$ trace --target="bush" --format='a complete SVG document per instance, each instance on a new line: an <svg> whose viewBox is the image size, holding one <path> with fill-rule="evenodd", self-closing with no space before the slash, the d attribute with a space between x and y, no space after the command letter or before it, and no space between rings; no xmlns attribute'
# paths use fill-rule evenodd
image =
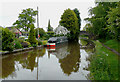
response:
<svg viewBox="0 0 120 82"><path fill-rule="evenodd" d="M14 39L21 43L25 41L24 40L19 38Z"/></svg>
<svg viewBox="0 0 120 82"><path fill-rule="evenodd" d="M32 44L33 47L37 47L37 44Z"/></svg>
<svg viewBox="0 0 120 82"><path fill-rule="evenodd" d="M15 36L12 32L8 31L10 30L6 28L2 28L2 50L5 51L12 51L14 48L14 44L13 43Z"/></svg>
<svg viewBox="0 0 120 82"><path fill-rule="evenodd" d="M22 48L22 47L21 43L17 40L15 40L14 43L15 48L18 49Z"/></svg>
<svg viewBox="0 0 120 82"><path fill-rule="evenodd" d="M37 45L37 41L35 36L35 32L34 27L35 29L34 24L31 24L30 28L29 37L28 35L28 40L31 44L32 45Z"/></svg>
<svg viewBox="0 0 120 82"><path fill-rule="evenodd" d="M12 42L11 44L10 42L6 45L6 49L5 50L9 51L13 51L14 49L14 43ZM2 45L2 47L3 47L3 46ZM3 48L3 50L4 50L4 49Z"/></svg>
<svg viewBox="0 0 120 82"><path fill-rule="evenodd" d="M21 43L22 47L27 48L25 47L30 47L31 46L29 42L25 41Z"/></svg>
<svg viewBox="0 0 120 82"><path fill-rule="evenodd" d="M42 41L38 40L38 45L42 45Z"/></svg>
<svg viewBox="0 0 120 82"><path fill-rule="evenodd" d="M0 27L0 45L2 45L2 27ZM0 51L2 51L2 46L0 46Z"/></svg>
<svg viewBox="0 0 120 82"><path fill-rule="evenodd" d="M19 37L19 39L23 40L24 41L25 41L25 37Z"/></svg>
<svg viewBox="0 0 120 82"><path fill-rule="evenodd" d="M46 45L47 44L47 40L45 40L41 42L43 43L41 44Z"/></svg>

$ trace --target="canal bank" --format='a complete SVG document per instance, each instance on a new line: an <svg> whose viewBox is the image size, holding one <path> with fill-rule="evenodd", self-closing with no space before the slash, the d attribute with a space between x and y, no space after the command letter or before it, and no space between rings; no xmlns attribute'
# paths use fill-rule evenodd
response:
<svg viewBox="0 0 120 82"><path fill-rule="evenodd" d="M41 48L45 46L41 45L40 46L34 47L24 48L20 49L16 49L12 51L8 51L0 52L0 55L5 55L14 53L18 53L19 52L31 50L37 48Z"/></svg>
<svg viewBox="0 0 120 82"><path fill-rule="evenodd" d="M118 63L120 59L119 55L116 54L102 45L99 41L94 41L94 42L96 45L95 49L96 49L94 54L92 56L91 54L90 60L91 62L89 67L90 73L90 79L93 80L118 80L119 78L119 68L118 70L119 63Z"/></svg>
<svg viewBox="0 0 120 82"><path fill-rule="evenodd" d="M118 80L119 78L119 63L118 63L120 59L119 52L118 54L119 50L118 51L119 47L119 44L120 46L119 42L116 42L116 40L103 41L101 42L97 40L91 40L94 42L95 46L95 50L93 54L91 55L90 56L88 59L90 62L88 69L90 72L89 79L92 80ZM90 41L86 38L82 37L82 39L88 41L86 40ZM85 43L86 45L88 44L86 43Z"/></svg>

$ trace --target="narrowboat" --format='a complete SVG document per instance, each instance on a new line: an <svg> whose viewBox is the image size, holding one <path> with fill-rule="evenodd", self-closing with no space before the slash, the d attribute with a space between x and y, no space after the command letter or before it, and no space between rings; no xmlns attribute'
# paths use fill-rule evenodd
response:
<svg viewBox="0 0 120 82"><path fill-rule="evenodd" d="M55 46L64 42L67 42L68 41L67 37L52 37L48 40L47 47L55 47Z"/></svg>

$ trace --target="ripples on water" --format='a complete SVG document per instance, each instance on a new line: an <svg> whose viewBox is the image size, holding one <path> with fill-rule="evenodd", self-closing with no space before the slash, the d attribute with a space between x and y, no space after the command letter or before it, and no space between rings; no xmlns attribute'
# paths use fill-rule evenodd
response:
<svg viewBox="0 0 120 82"><path fill-rule="evenodd" d="M1 57L2 63L2 77L0 74L0 78L2 79L11 80L86 80L89 73L89 71L84 69L88 68L88 64L90 63L87 59L91 53L92 53L93 49L82 49L80 48L80 44L82 45L86 43L84 41L80 41L77 43L78 42L67 43L61 44L56 47L54 47L51 49L45 48L39 49L35 49L30 51L22 52L14 54L12 54Z"/></svg>

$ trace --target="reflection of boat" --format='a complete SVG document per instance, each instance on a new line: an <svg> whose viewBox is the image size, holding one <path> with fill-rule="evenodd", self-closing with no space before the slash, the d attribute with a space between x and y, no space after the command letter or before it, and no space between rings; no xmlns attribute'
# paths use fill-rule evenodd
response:
<svg viewBox="0 0 120 82"><path fill-rule="evenodd" d="M48 40L47 47L56 46L56 45L61 43L69 41L66 39L68 38L63 36L61 37L52 37Z"/></svg>
<svg viewBox="0 0 120 82"><path fill-rule="evenodd" d="M52 47L47 47L47 50L50 51L55 51L56 46L55 48L55 46L50 46Z"/></svg>
<svg viewBox="0 0 120 82"><path fill-rule="evenodd" d="M67 43L60 44L54 47L53 46L49 47L47 47L49 57L51 55L49 54L54 55L59 59L62 59L66 57L69 53L67 49L68 49L68 43L66 42ZM54 48L56 49L53 49Z"/></svg>

